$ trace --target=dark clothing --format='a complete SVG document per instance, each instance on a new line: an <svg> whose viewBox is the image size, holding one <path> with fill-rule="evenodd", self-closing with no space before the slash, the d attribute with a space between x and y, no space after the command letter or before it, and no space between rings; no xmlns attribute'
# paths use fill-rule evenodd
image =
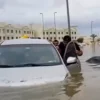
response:
<svg viewBox="0 0 100 100"><path fill-rule="evenodd" d="M60 52L60 53L62 57L63 58L65 51L66 46L65 46L63 42L60 42L59 46ZM75 42L76 50L80 51L80 48L78 44L76 43Z"/></svg>

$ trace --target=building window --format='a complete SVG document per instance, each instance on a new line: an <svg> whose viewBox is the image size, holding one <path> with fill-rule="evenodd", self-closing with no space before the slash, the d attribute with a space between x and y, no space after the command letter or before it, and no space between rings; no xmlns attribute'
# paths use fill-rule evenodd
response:
<svg viewBox="0 0 100 100"><path fill-rule="evenodd" d="M48 32L45 33L48 35Z"/></svg>
<svg viewBox="0 0 100 100"><path fill-rule="evenodd" d="M11 39L14 39L14 37L11 37Z"/></svg>
<svg viewBox="0 0 100 100"><path fill-rule="evenodd" d="M54 40L56 40L56 37L54 37Z"/></svg>
<svg viewBox="0 0 100 100"><path fill-rule="evenodd" d="M42 38L45 39L45 37Z"/></svg>
<svg viewBox="0 0 100 100"><path fill-rule="evenodd" d="M62 33L63 35L63 32Z"/></svg>
<svg viewBox="0 0 100 100"><path fill-rule="evenodd" d="M76 32L75 33L76 35Z"/></svg>
<svg viewBox="0 0 100 100"><path fill-rule="evenodd" d="M7 40L9 40L9 37L7 37Z"/></svg>
<svg viewBox="0 0 100 100"><path fill-rule="evenodd" d="M0 39L1 41L1 37L0 35Z"/></svg>
<svg viewBox="0 0 100 100"><path fill-rule="evenodd" d="M7 28L7 33L9 33L9 30Z"/></svg>
<svg viewBox="0 0 100 100"><path fill-rule="evenodd" d="M72 33L73 35L73 32Z"/></svg>
<svg viewBox="0 0 100 100"><path fill-rule="evenodd" d="M57 33L60 34L60 32Z"/></svg>
<svg viewBox="0 0 100 100"><path fill-rule="evenodd" d="M45 32L42 33L45 35Z"/></svg>
<svg viewBox="0 0 100 100"><path fill-rule="evenodd" d="M47 39L48 41L48 36Z"/></svg>
<svg viewBox="0 0 100 100"><path fill-rule="evenodd" d="M17 34L17 29L16 32Z"/></svg>
<svg viewBox="0 0 100 100"><path fill-rule="evenodd" d="M33 34L34 34L33 30L32 33Z"/></svg>
<svg viewBox="0 0 100 100"><path fill-rule="evenodd" d="M75 38L76 40L76 37Z"/></svg>
<svg viewBox="0 0 100 100"><path fill-rule="evenodd" d="M23 32L26 33L26 31Z"/></svg>
<svg viewBox="0 0 100 100"><path fill-rule="evenodd" d="M52 32L49 33L52 34Z"/></svg>
<svg viewBox="0 0 100 100"><path fill-rule="evenodd" d="M19 32L20 33L21 33L20 29Z"/></svg>
<svg viewBox="0 0 100 100"><path fill-rule="evenodd" d="M18 39L18 37L15 38Z"/></svg>
<svg viewBox="0 0 100 100"><path fill-rule="evenodd" d="M56 32L53 33L56 34Z"/></svg>
<svg viewBox="0 0 100 100"><path fill-rule="evenodd" d="M3 40L5 40L5 36L3 36Z"/></svg>
<svg viewBox="0 0 100 100"><path fill-rule="evenodd" d="M52 36L50 39L52 40Z"/></svg>
<svg viewBox="0 0 100 100"><path fill-rule="evenodd" d="M60 37L59 38L60 40Z"/></svg>
<svg viewBox="0 0 100 100"><path fill-rule="evenodd" d="M65 33L68 34L68 32Z"/></svg>
<svg viewBox="0 0 100 100"><path fill-rule="evenodd" d="M13 33L13 30L11 30L11 33Z"/></svg>

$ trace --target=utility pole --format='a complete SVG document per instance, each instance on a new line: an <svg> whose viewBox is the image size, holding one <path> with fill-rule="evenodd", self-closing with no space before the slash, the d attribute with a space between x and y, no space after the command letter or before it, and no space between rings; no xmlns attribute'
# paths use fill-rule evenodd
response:
<svg viewBox="0 0 100 100"><path fill-rule="evenodd" d="M42 20L43 32L44 34L44 18L43 13L39 13L42 15Z"/></svg>
<svg viewBox="0 0 100 100"><path fill-rule="evenodd" d="M91 36L93 33L93 21L91 21Z"/></svg>
<svg viewBox="0 0 100 100"><path fill-rule="evenodd" d="M32 25L31 23L30 26L31 30L32 38L36 36L33 35Z"/></svg>
<svg viewBox="0 0 100 100"><path fill-rule="evenodd" d="M69 4L68 0L66 0L66 4L67 14L68 24L68 28L69 36L71 36L71 32L70 25L70 19L69 8Z"/></svg>
<svg viewBox="0 0 100 100"><path fill-rule="evenodd" d="M56 21L55 14L58 12L54 12L54 21L55 31L56 39L57 37L56 26Z"/></svg>
<svg viewBox="0 0 100 100"><path fill-rule="evenodd" d="M93 21L91 21L91 36L94 43L95 35L94 33L93 35Z"/></svg>

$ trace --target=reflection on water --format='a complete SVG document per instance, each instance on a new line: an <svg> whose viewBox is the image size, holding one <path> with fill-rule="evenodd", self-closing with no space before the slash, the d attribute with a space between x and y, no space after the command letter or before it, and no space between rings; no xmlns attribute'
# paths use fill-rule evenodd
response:
<svg viewBox="0 0 100 100"><path fill-rule="evenodd" d="M91 47L92 52L92 56L96 55L95 54L95 49L96 43L94 42L92 42Z"/></svg>
<svg viewBox="0 0 100 100"><path fill-rule="evenodd" d="M88 46L84 48L84 55L81 57L80 58L82 65L82 73L84 74L74 77L70 77L68 81L68 85L67 83L64 87L66 88L62 91L66 91L65 92L66 97L64 98L63 96L61 100L100 100L100 83L99 85L100 81L100 70L97 70L97 67L100 68L100 64L99 66L89 66L85 61L92 56L97 55L99 55L100 57L100 47L94 43L90 46ZM96 67L96 69L93 68Z"/></svg>
<svg viewBox="0 0 100 100"><path fill-rule="evenodd" d="M64 89L66 95L71 99L69 100L71 100L72 97L76 94L81 91L81 90L78 88L84 84L82 83L84 79L82 75L78 75L74 77L70 77L67 85L63 86L65 87L65 91Z"/></svg>

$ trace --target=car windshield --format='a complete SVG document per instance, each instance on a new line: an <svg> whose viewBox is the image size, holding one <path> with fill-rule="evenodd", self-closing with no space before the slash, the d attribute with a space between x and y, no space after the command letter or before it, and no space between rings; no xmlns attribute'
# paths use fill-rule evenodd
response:
<svg viewBox="0 0 100 100"><path fill-rule="evenodd" d="M39 65L43 66L42 65L50 66L57 65L61 64L61 60L57 52L54 47L50 44L27 44L29 45L23 44L25 45L11 45L7 46L9 45L0 46L0 65L13 65L11 66L15 65L30 64Z"/></svg>

